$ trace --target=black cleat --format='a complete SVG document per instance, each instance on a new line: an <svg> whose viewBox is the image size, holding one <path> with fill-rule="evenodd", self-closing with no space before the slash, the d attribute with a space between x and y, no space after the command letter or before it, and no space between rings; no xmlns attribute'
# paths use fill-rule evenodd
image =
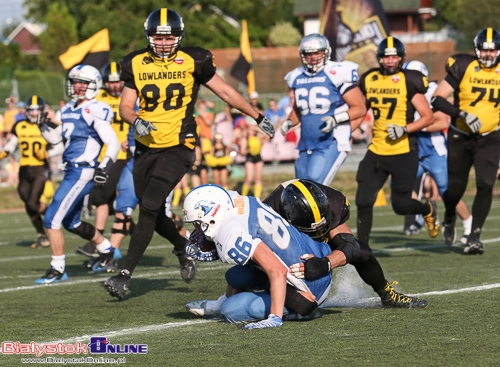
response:
<svg viewBox="0 0 500 367"><path fill-rule="evenodd" d="M110 278L104 283L104 287L112 297L115 297L121 300L125 295L125 294L129 289L131 278L129 270L122 269L119 274Z"/></svg>
<svg viewBox="0 0 500 367"><path fill-rule="evenodd" d="M476 233L472 233L468 236L467 240L466 245L464 249L463 254L468 255L474 255L478 254L481 255L483 254L485 250L484 246L480 240L479 239L479 235Z"/></svg>
<svg viewBox="0 0 500 367"><path fill-rule="evenodd" d="M173 250L172 253L174 253L178 258L180 265L180 271L182 279L187 283L189 283L195 278L196 274L196 270L197 270L195 261L188 258L184 252Z"/></svg>
<svg viewBox="0 0 500 367"><path fill-rule="evenodd" d="M408 296L401 293L396 292L392 286L398 283L395 281L391 283L387 282L387 283L383 290L377 292L381 298L382 306L389 308L424 308L428 306L428 301L417 297Z"/></svg>
<svg viewBox="0 0 500 367"><path fill-rule="evenodd" d="M47 236L43 234L38 234L37 239L31 246L32 249L41 248L50 247L50 242Z"/></svg>
<svg viewBox="0 0 500 367"><path fill-rule="evenodd" d="M81 246L77 248L76 252L89 257L95 258L99 258L99 252L96 248L95 244L89 241L83 246Z"/></svg>
<svg viewBox="0 0 500 367"><path fill-rule="evenodd" d="M455 226L456 217L451 218L453 219L448 220L446 217L443 225L442 230L442 234L446 245L451 246L455 243L457 235L457 232Z"/></svg>

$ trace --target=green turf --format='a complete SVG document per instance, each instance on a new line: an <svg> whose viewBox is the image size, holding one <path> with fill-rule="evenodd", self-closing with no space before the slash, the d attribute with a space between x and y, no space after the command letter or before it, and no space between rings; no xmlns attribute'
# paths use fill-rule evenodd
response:
<svg viewBox="0 0 500 367"><path fill-rule="evenodd" d="M218 297L225 289L224 275L227 265L217 262L200 264L196 279L190 284L185 284L179 276L177 257L171 254L172 246L156 235L136 270L129 293L123 301L112 299L101 286L108 275L91 275L81 266L86 257L75 254L76 248L85 242L67 232L67 270L70 281L50 286L34 286L34 280L44 274L50 264L50 249L30 249L34 234L24 213L0 214L0 273L1 341L38 342L88 343L90 336L106 336L114 344L148 344L148 355L104 356L108 358L125 357L128 366L500 366L500 338L498 330L500 323L500 245L500 203L496 196L482 236L487 251L481 256L463 256L460 247L446 247L440 235L431 240L425 230L415 236L407 237L402 234L403 218L395 215L390 206L375 209L374 226L371 244L389 280L399 282L395 289L410 294L417 294L429 300L429 308L420 310L383 309L378 306L376 294L359 280L352 267L334 271L335 277L330 298L325 302L331 307L321 309L323 317L309 322L287 322L279 329L249 330L223 322L198 318L185 311L185 303L192 300ZM0 366L21 366L21 355L0 355ZM355 207L348 225L355 229ZM443 205L439 202L439 212L442 218ZM68 358L76 355L55 355ZM472 198L467 196L469 206Z"/></svg>

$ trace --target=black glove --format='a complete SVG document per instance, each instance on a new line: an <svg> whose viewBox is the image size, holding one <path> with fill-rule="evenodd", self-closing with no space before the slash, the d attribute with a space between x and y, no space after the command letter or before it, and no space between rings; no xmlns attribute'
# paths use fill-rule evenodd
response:
<svg viewBox="0 0 500 367"><path fill-rule="evenodd" d="M105 185L108 179L108 175L104 169L100 168L96 168L94 173L93 180L96 186L100 187Z"/></svg>
<svg viewBox="0 0 500 367"><path fill-rule="evenodd" d="M304 264L304 278L307 280L313 280L320 277L325 275L330 272L330 263L327 257L320 258L316 257L313 257L306 260Z"/></svg>
<svg viewBox="0 0 500 367"><path fill-rule="evenodd" d="M271 120L261 114L260 113L256 120L257 123L260 129L265 133L270 136L271 140L273 138L275 134L275 130Z"/></svg>
<svg viewBox="0 0 500 367"><path fill-rule="evenodd" d="M48 116L48 112L42 112L37 118L37 125L40 127L47 123L51 122L51 120Z"/></svg>

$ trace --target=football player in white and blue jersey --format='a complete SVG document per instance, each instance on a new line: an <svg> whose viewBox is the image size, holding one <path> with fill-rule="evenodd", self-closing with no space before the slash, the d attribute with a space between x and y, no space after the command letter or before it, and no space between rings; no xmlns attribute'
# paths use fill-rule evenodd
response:
<svg viewBox="0 0 500 367"><path fill-rule="evenodd" d="M300 262L303 254L310 254L320 258L326 257L331 251L327 243L315 241L292 226L271 208L254 197L241 196L234 192L228 192L218 185L206 184L193 189L186 197L184 203L185 221L195 226L194 236L198 234L206 239L215 243L217 254L221 261L234 265L226 274L227 285L226 298L220 308L221 315L231 323L262 320L245 325L246 329L276 327L282 325L283 316L292 311L304 316L311 314L328 296L332 277L331 271L312 280L299 279L289 272L290 265ZM250 292L244 291L249 288L261 291ZM196 252L186 252L196 258Z"/></svg>
<svg viewBox="0 0 500 367"><path fill-rule="evenodd" d="M366 113L365 99L357 85L358 77L358 65L349 61L337 62L330 61L331 50L328 40L321 34L311 34L304 37L300 43L299 50L303 66L294 69L285 76L286 84L294 91L295 99L294 108L281 128L282 133L286 134L290 128L300 124L301 131L298 145L299 157L295 164L295 177L309 179L323 184L329 185L351 149L350 139L352 130L358 127Z"/></svg>
<svg viewBox="0 0 500 367"><path fill-rule="evenodd" d="M44 276L36 280L37 285L63 281L68 279L65 269L65 261L64 248L65 244L62 227L86 240L94 242L100 253L113 257L114 251L109 242L92 224L80 221L80 217L84 196L90 192L95 184L102 185L106 183L109 170L116 159L120 146L117 138L111 126L113 111L109 105L94 99L102 86L102 79L98 69L88 65L77 65L71 69L66 78L66 93L72 100L61 109L61 124L57 125L49 121L44 121L41 130L43 135L48 142L56 144L62 141L65 147L62 158L64 166L64 177L54 197L45 214L44 222L51 245L52 255L51 267ZM97 159L104 144L107 144L107 154L97 166Z"/></svg>

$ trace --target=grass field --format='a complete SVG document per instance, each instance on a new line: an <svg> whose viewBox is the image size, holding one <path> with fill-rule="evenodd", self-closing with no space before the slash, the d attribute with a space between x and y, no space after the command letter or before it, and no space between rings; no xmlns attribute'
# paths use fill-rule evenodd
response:
<svg viewBox="0 0 500 367"><path fill-rule="evenodd" d="M321 311L323 317L309 322L287 322L279 329L249 330L217 320L197 318L186 311L184 305L191 300L218 297L225 289L224 275L227 265L217 262L199 264L197 278L190 284L185 284L179 276L177 257L171 254L172 246L156 235L135 272L129 293L123 301L113 300L101 286L108 275L89 274L82 266L84 257L74 252L84 242L67 232L66 262L69 281L49 286L35 286L34 280L43 275L50 265L50 249L30 249L34 234L25 213L0 214L0 273L1 341L48 343L60 341L65 344L88 343L91 336L105 336L113 344L148 344L148 353L144 355L93 355L94 357L125 358L128 366L494 366L500 365L500 245L500 199L496 196L482 236L487 251L481 256L463 256L461 247L447 247L440 236L431 240L425 231L411 237L402 235L403 218L394 215L390 206L375 209L374 227L371 245L389 281L398 280L397 290L410 294L417 294L429 300L429 308L416 310L382 309L374 292L363 284L351 266L334 270L335 280L330 297ZM0 366L22 366L21 358L36 356L0 355ZM355 229L355 207L348 225ZM55 355L68 358L82 355ZM470 206L472 197L467 195L466 200ZM439 203L441 217L445 208Z"/></svg>

